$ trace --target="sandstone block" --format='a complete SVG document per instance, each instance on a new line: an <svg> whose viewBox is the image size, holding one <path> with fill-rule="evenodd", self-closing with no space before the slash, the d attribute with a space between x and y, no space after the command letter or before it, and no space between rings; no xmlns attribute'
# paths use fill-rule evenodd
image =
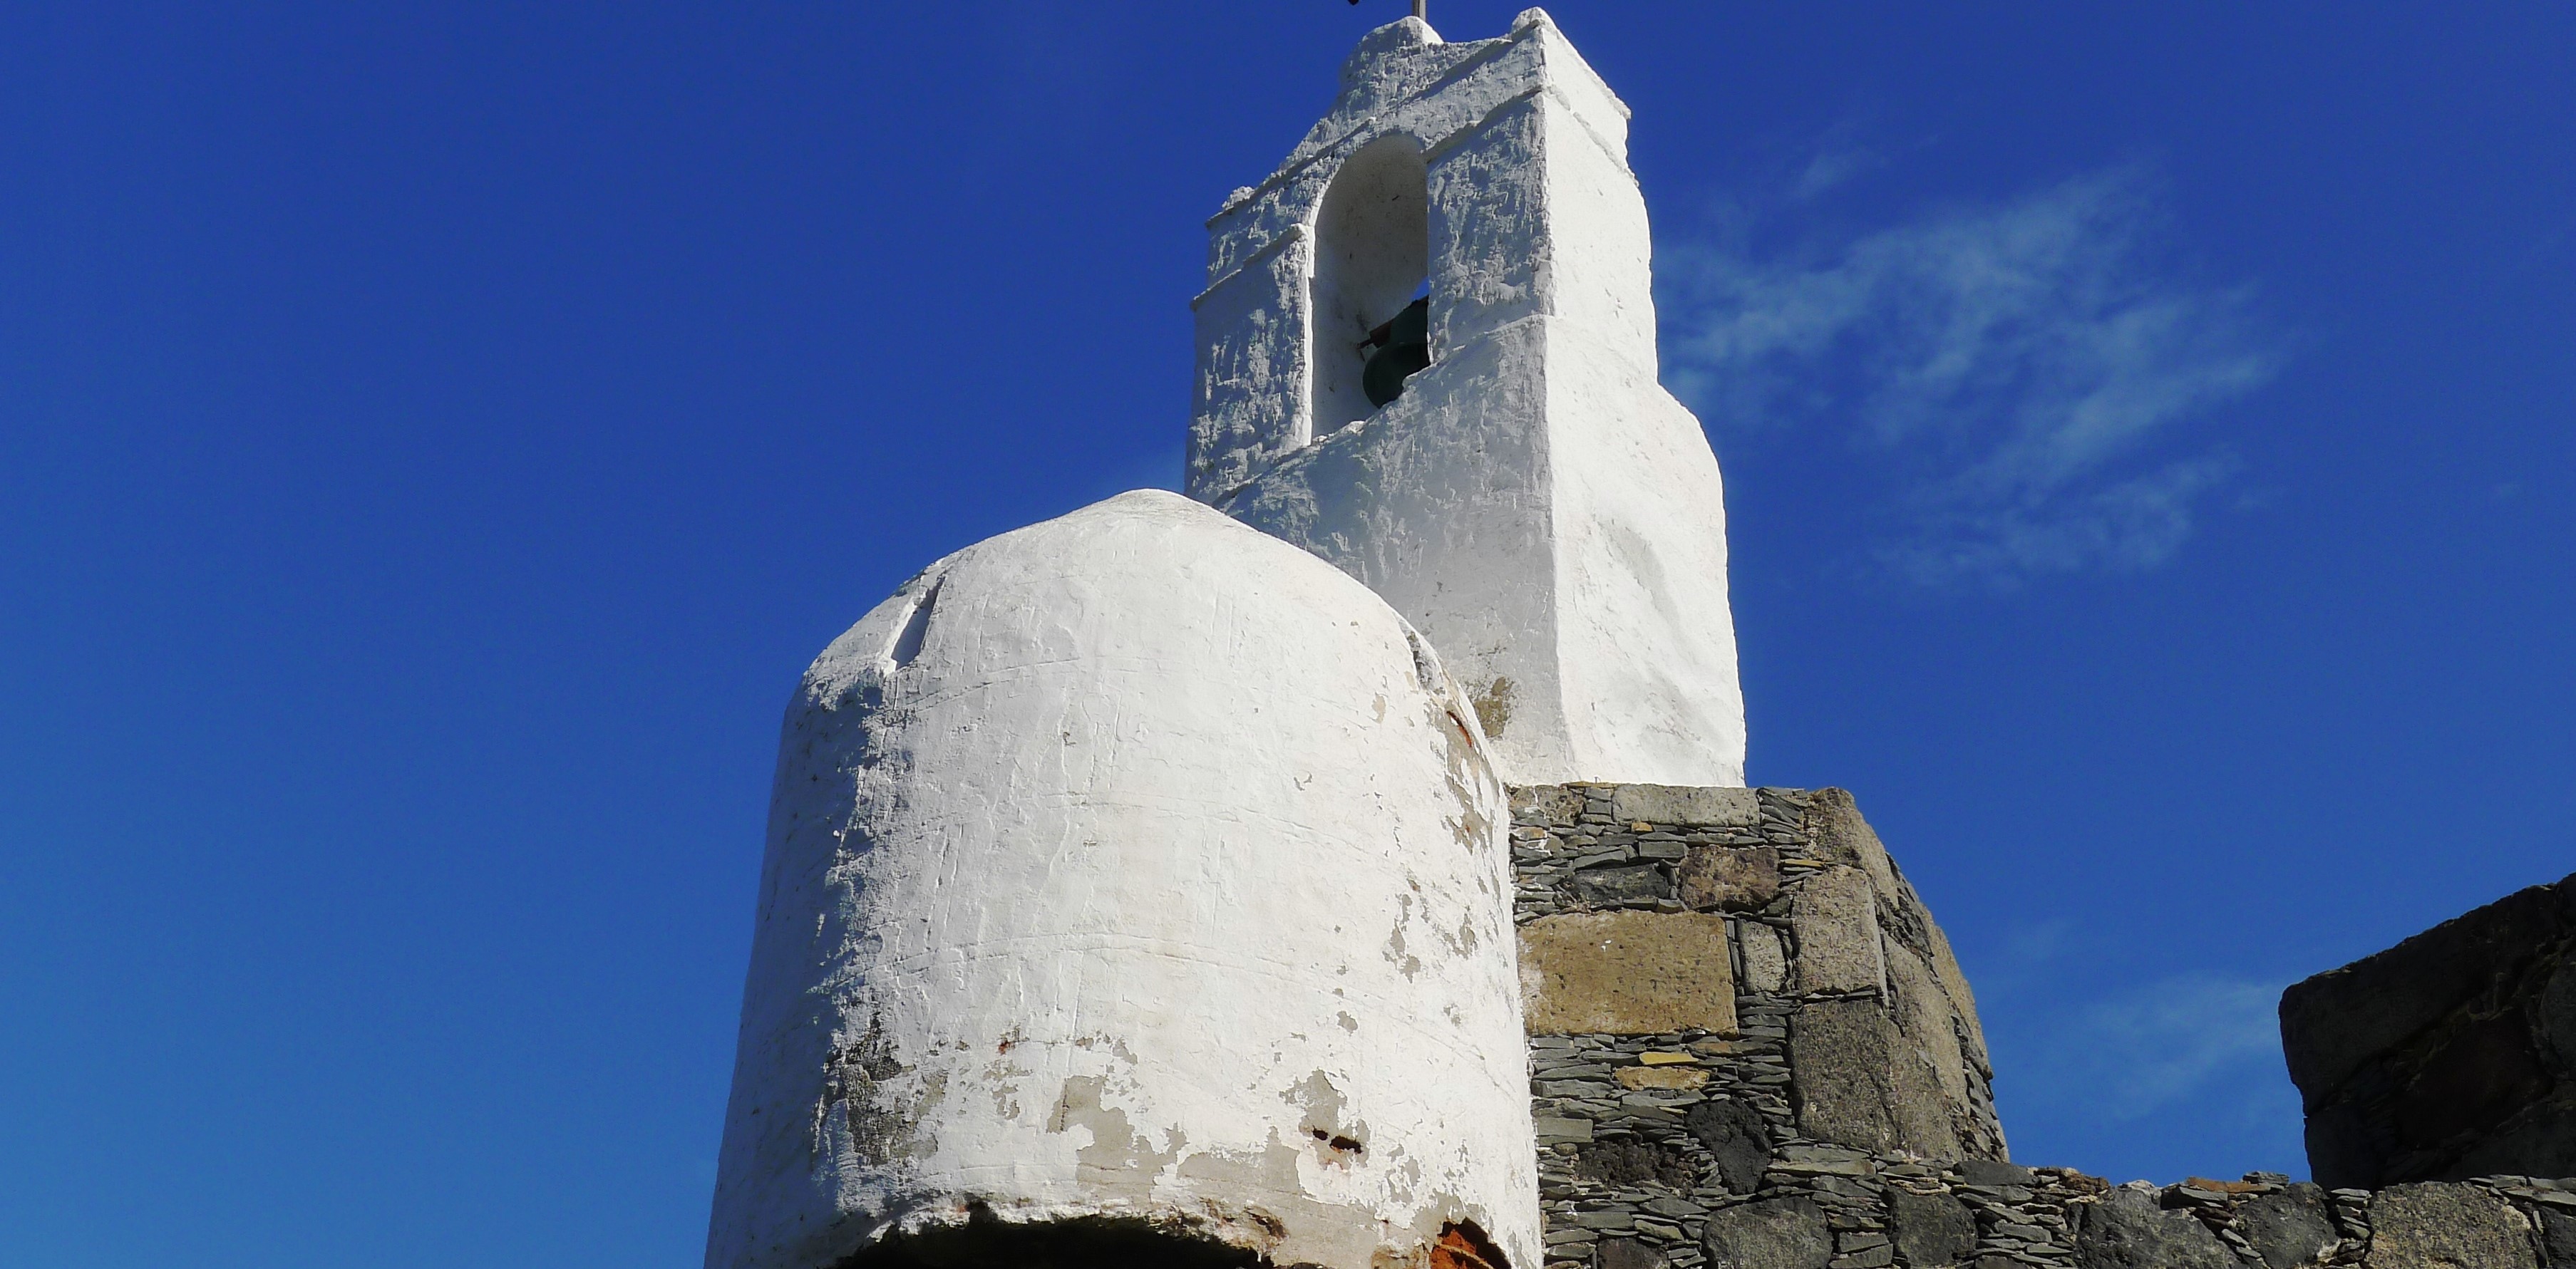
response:
<svg viewBox="0 0 2576 1269"><path fill-rule="evenodd" d="M1623 911L1553 915L1521 927L1521 976L1527 1030L1531 1035L1608 1034L1648 1035L1690 1030L1735 1034L1734 990L1724 918L1712 914Z"/></svg>
<svg viewBox="0 0 2576 1269"><path fill-rule="evenodd" d="M1651 1089L1668 1090L1695 1090L1705 1085L1710 1078L1707 1070L1683 1066L1638 1066L1618 1069L1613 1076L1621 1086L1634 1091Z"/></svg>
<svg viewBox="0 0 2576 1269"><path fill-rule="evenodd" d="M1778 897L1781 887L1778 850L1769 846L1737 848L1708 846L1690 848L1678 870L1678 892L1684 905L1694 910L1752 911L1765 907Z"/></svg>
<svg viewBox="0 0 2576 1269"><path fill-rule="evenodd" d="M2409 1184L2386 1189L2373 1196L2369 1210L2372 1235L2366 1266L2376 1269L2537 1269L2537 1260L2519 1217L2500 1201L2471 1186L2460 1184Z"/></svg>
<svg viewBox="0 0 2576 1269"><path fill-rule="evenodd" d="M1857 868L1838 867L1812 875L1800 886L1792 907L1792 926L1799 942L1796 968L1798 989L1807 993L1884 992L1886 973L1877 921L1875 893L1867 876Z"/></svg>
<svg viewBox="0 0 2576 1269"><path fill-rule="evenodd" d="M1695 827L1740 827L1758 824L1759 814L1756 793L1750 788L1693 787L1644 784L1621 784L1612 789L1612 814L1616 819Z"/></svg>
<svg viewBox="0 0 2576 1269"><path fill-rule="evenodd" d="M1809 1199L1794 1197L1743 1204L1713 1213L1706 1222L1703 1243L1709 1269L1828 1269L1835 1251L1823 1210Z"/></svg>

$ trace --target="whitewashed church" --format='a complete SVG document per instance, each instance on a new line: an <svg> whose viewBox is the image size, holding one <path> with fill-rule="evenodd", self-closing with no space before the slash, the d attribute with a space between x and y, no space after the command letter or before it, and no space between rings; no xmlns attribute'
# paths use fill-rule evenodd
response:
<svg viewBox="0 0 2576 1269"><path fill-rule="evenodd" d="M1841 793L1748 789L1720 471L1697 419L1659 385L1647 211L1626 159L1627 108L1538 9L1496 39L1446 43L1418 18L1372 31L1349 57L1332 107L1273 174L1228 196L1212 218L1183 495L1138 490L937 559L830 645L806 672L785 724L706 1264L714 1269L1003 1264L1686 1269L1844 1236L1798 1161L1840 1154L1935 1170L2004 1157L1973 1000L1937 927Z"/></svg>

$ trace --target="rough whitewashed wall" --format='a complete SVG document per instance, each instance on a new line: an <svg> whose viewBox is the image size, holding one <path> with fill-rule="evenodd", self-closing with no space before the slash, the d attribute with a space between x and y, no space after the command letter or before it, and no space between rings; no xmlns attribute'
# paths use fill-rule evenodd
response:
<svg viewBox="0 0 2576 1269"><path fill-rule="evenodd" d="M891 1234L960 1223L979 1208L1008 1223L1133 1216L1292 1262L1348 1269L1420 1263L1449 1222L1473 1222L1520 1267L1537 1264L1536 1198L1503 836L1509 811L1466 702L1407 624L1364 587L1310 556L1176 495L1147 490L996 538L939 561L832 644L808 672L787 716L707 1264L712 1267L829 1266Z"/></svg>
<svg viewBox="0 0 2576 1269"><path fill-rule="evenodd" d="M1372 32L1344 66L1340 99L1275 175L1234 195L1211 223L1210 287L1196 302L1200 361L1187 473L1189 494L1329 560L1369 585L1435 643L1476 702L1505 778L1526 784L1594 780L1694 785L1741 784L1745 736L1729 597L1722 481L1697 419L1658 385L1647 213L1625 156L1627 110L1539 10L1528 10L1504 38L1448 45L1413 18ZM1313 335L1314 217L1344 160L1384 137L1408 137L1428 158L1432 364L1374 416L1318 437L1307 398L1313 357L1356 357L1346 340Z"/></svg>

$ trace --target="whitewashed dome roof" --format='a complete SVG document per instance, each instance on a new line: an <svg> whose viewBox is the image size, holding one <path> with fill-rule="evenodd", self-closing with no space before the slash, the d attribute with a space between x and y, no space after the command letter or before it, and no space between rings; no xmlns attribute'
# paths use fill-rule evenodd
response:
<svg viewBox="0 0 2576 1269"><path fill-rule="evenodd" d="M1233 1243L1281 1263L1365 1266L1383 1252L1410 1261L1450 1223L1474 1223L1518 1265L1538 1264L1537 1207L1504 843L1508 814L1469 705L1406 623L1363 585L1308 554L1174 494L1141 490L978 544L937 562L834 642L810 668L787 714L708 1265L824 1266L889 1234L962 1223L972 1207L1009 1222L1134 1215Z"/></svg>

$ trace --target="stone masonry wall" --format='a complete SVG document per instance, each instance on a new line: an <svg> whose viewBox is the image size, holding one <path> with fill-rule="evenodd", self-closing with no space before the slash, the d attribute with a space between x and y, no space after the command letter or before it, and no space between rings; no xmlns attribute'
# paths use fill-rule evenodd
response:
<svg viewBox="0 0 2576 1269"><path fill-rule="evenodd" d="M1564 784L1515 789L1513 849L1549 1264L1624 1269L1730 1262L1735 1239L1813 1236L1855 1265L1892 1264L1883 1190L1892 1176L1932 1189L1966 1165L2001 1165L2006 1153L1972 995L1937 925L1844 792Z"/></svg>
<svg viewBox="0 0 2576 1269"><path fill-rule="evenodd" d="M2303 1093L2310 1165L2319 1182L2338 1185L2379 1185L2490 1174L2576 1172L2576 876L2507 896L2360 961L2295 984L2284 993L2280 1008L2285 1055L2291 1076Z"/></svg>
<svg viewBox="0 0 2576 1269"><path fill-rule="evenodd" d="M1513 845L1547 1269L2204 1269L2334 1267L2385 1269L2576 1269L2576 1181L2510 1177L2371 1190L2329 1190L2269 1173L2159 1187L2007 1162L1972 995L1931 915L1843 792L1563 784L1514 789Z"/></svg>

